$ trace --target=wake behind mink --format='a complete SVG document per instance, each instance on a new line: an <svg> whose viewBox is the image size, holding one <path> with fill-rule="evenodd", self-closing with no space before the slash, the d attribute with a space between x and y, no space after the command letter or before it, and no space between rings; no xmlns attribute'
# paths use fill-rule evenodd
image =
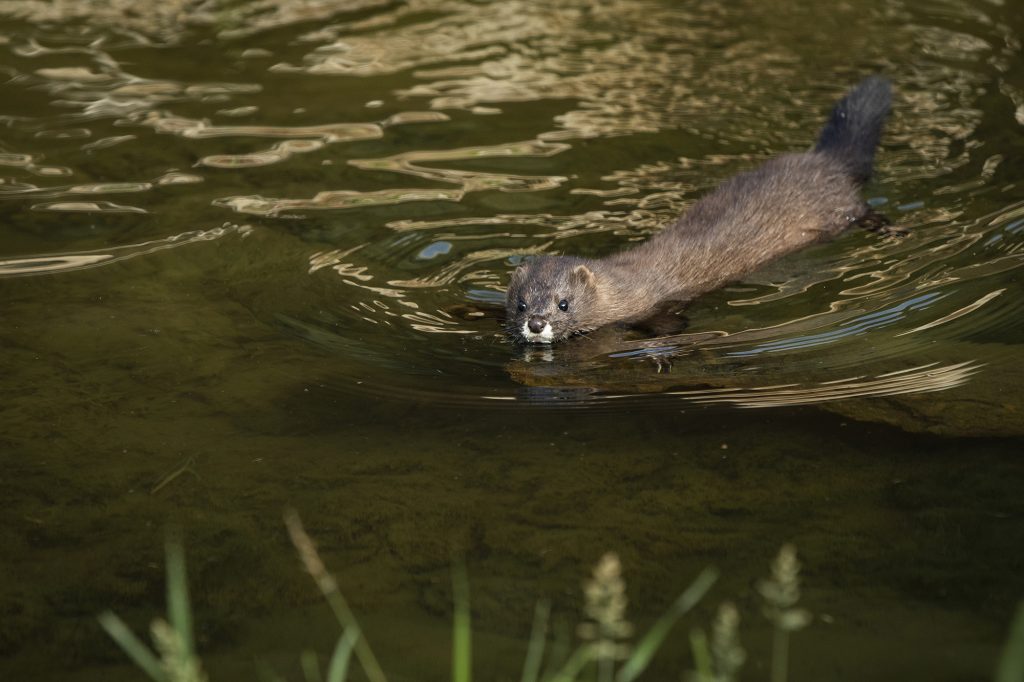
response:
<svg viewBox="0 0 1024 682"><path fill-rule="evenodd" d="M514 270L506 296L507 330L519 342L550 343L615 322L635 323L651 316L667 301L686 301L736 279L767 262L811 244L833 237L870 212L859 191L871 174L875 152L890 108L891 92L888 80L877 75L863 80L836 104L812 151L781 155L754 169L732 177L698 201L673 224L638 247L599 259L564 256L533 257Z"/></svg>

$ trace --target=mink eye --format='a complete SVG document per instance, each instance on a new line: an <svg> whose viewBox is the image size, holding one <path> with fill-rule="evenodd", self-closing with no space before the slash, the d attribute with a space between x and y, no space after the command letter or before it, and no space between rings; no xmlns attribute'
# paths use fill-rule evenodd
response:
<svg viewBox="0 0 1024 682"><path fill-rule="evenodd" d="M518 312L525 312L527 307L526 303L525 302L520 300L518 303L517 308Z"/></svg>
<svg viewBox="0 0 1024 682"><path fill-rule="evenodd" d="M567 311L569 307L569 303L566 299L562 299L558 304L558 308L562 311L565 312Z"/></svg>

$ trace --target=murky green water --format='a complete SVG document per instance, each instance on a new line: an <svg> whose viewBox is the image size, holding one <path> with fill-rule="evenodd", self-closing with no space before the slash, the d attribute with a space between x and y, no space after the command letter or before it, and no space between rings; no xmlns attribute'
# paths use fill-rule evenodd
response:
<svg viewBox="0 0 1024 682"><path fill-rule="evenodd" d="M579 580L605 549L621 553L635 621L649 623L703 565L716 564L725 575L695 622L705 622L720 599L735 598L742 612L748 679L766 679L769 636L752 586L780 544L794 541L805 565L804 605L822 618L794 639L792 680L988 679L1014 604L1024 595L1024 403L1022 269L1024 262L1024 14L1012 0L792 2L468 2L464 0L254 3L170 0L157 4L8 0L0 5L0 359L0 519L0 678L102 680L139 678L97 626L94 614L111 607L141 628L163 608L163 529L185 528L200 645L215 680L252 679L254 657L297 680L297 653L311 645L327 656L337 634L286 538L280 512L294 506L317 538L393 679L447 679L451 557L465 555L472 582L477 670L484 680L517 678L536 597L552 598L557 614L577 618ZM600 337L529 353L505 343L494 311L515 261L530 253L606 254L656 232L709 187L771 155L809 147L832 101L861 76L880 71L892 76L897 98L867 197L908 235L899 239L859 231L790 257L692 304L686 334L650 342ZM683 626L656 666L664 677L689 665Z"/></svg>

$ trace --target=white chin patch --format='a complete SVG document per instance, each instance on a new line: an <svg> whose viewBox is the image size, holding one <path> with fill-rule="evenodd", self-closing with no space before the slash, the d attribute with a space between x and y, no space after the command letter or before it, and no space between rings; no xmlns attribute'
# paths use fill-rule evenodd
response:
<svg viewBox="0 0 1024 682"><path fill-rule="evenodd" d="M553 331L550 323L546 323L543 329L538 333L534 333L529 329L528 322L524 322L523 326L521 331L524 339L529 342L538 343L552 343L553 339Z"/></svg>

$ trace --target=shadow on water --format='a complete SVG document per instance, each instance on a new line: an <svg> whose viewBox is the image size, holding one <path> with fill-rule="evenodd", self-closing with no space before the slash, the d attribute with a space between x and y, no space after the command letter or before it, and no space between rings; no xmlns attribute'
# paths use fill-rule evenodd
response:
<svg viewBox="0 0 1024 682"><path fill-rule="evenodd" d="M0 677L89 680L131 674L93 619L110 607L143 624L162 602L161 531L171 521L187 528L199 640L216 679L247 678L257 652L286 670L302 646L332 647L327 618L297 568L278 520L286 505L301 511L396 676L445 678L450 601L447 573L453 551L467 556L484 667L516 669L538 596L570 615L585 568L609 548L622 556L637 622L649 621L698 569L715 562L726 577L717 598L735 597L757 640L752 582L779 545L793 539L805 557L805 604L823 617L795 643L792 679L981 679L987 677L1022 584L1021 343L1024 330L1019 281L1024 250L1024 73L1020 18L1009 3L858 0L837 6L643 1L533 3L430 0L266 4L169 0L140 13L124 2L39 3L13 0L0 6L0 92L0 367L4 376L0 436L5 523L0 524ZM807 148L834 98L863 74L881 71L892 77L897 96L867 196L906 236L854 231L770 265L691 304L685 333L645 339L608 329L550 349L509 345L497 318L509 272L531 254L605 255L647 238L720 181L778 153ZM657 664L678 671L684 645ZM752 669L769 655L751 644Z"/></svg>

